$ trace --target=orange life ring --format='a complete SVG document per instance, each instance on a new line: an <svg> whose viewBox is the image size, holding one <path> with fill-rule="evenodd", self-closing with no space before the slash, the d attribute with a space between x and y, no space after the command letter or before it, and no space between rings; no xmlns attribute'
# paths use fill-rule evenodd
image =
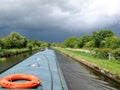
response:
<svg viewBox="0 0 120 90"><path fill-rule="evenodd" d="M9 75L4 77L0 80L0 85L5 88L13 89L14 88L30 88L37 87L40 83L41 85L41 81L38 77L28 74L11 74L13 75ZM13 82L11 81L16 81L17 80L29 80L25 82Z"/></svg>

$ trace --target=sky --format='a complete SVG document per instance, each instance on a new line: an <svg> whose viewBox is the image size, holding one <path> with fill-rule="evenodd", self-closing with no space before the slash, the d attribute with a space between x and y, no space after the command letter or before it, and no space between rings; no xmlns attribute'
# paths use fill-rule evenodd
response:
<svg viewBox="0 0 120 90"><path fill-rule="evenodd" d="M104 29L111 29L116 35L120 36L120 30L119 32L120 26L120 0L0 0L0 28L1 34L0 32L0 37L3 37L10 33L14 31L19 33L31 39L37 39L45 41L54 42L60 42L64 41L67 37L74 36L80 37L80 36L92 33L94 31Z"/></svg>

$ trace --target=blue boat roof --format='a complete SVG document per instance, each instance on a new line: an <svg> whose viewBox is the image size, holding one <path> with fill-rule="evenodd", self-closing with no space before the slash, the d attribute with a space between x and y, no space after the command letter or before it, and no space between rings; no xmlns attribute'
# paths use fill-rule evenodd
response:
<svg viewBox="0 0 120 90"><path fill-rule="evenodd" d="M44 50L46 51L42 51L38 52L35 54L24 60L18 64L11 68L1 74L0 73L0 78L2 78L4 76L14 74L31 74L36 76L40 78L42 82L42 85L40 85L36 88L32 89L35 90L68 90L67 85L66 87L66 83L63 76L58 64L56 58L56 56L53 50ZM6 88L2 88L0 85L0 90L4 90Z"/></svg>

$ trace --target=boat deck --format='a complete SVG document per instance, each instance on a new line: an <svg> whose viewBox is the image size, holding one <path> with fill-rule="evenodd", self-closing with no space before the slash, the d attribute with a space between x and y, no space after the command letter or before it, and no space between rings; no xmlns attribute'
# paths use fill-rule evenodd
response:
<svg viewBox="0 0 120 90"><path fill-rule="evenodd" d="M33 88L33 90L68 90L63 76L60 69L56 59L56 56L53 50L44 50L46 51L41 51L35 54L24 60L18 64L11 68L1 74L0 73L0 78L7 75L16 74L31 74L36 76L40 78L42 82L42 85L37 86L39 87ZM7 90L9 89L2 88L0 85L0 90ZM30 90L29 88L28 90Z"/></svg>

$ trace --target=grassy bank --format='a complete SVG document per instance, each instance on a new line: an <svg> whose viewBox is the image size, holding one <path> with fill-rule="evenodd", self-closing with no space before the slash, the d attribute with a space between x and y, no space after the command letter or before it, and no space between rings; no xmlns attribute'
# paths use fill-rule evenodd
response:
<svg viewBox="0 0 120 90"><path fill-rule="evenodd" d="M118 76L120 76L120 62L116 60L111 60L103 59L96 57L93 55L92 54L79 51L68 50L64 48L60 48L56 47L55 49L65 53L73 57L85 60L86 61L98 66L99 67L105 69L114 74Z"/></svg>
<svg viewBox="0 0 120 90"><path fill-rule="evenodd" d="M4 49L0 51L0 57L6 57L18 54L29 51L29 49L25 48L21 48L23 49Z"/></svg>
<svg viewBox="0 0 120 90"><path fill-rule="evenodd" d="M31 51L27 48L22 48L20 49L4 49L0 51L0 57L7 57L19 54ZM0 60L4 60L2 59L0 59ZM32 49L35 50L37 49Z"/></svg>

